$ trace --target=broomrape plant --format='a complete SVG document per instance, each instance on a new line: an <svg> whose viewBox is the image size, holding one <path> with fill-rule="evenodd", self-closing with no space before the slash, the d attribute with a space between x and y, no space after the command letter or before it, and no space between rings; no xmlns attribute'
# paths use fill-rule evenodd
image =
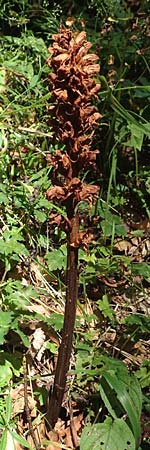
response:
<svg viewBox="0 0 150 450"><path fill-rule="evenodd" d="M71 30L61 27L59 33L53 36L54 41L53 46L49 48L50 56L48 60L48 65L52 70L49 76L50 87L51 91L51 103L48 108L50 116L50 122L54 131L54 139L62 143L65 151L56 150L55 154L47 154L47 163L53 167L52 180L53 186L48 189L46 193L47 199L58 205L66 206L66 217L57 214L53 215L53 221L65 231L67 236L67 261L66 284L66 301L62 339L59 351L53 390L50 399L48 410L48 420L52 426L56 423L63 398L65 388L67 371L68 372L71 353L76 310L76 305L78 294L78 250L81 246L85 250L93 238L92 233L88 229L80 230L80 220L78 207L81 202L86 202L91 206L96 200L99 190L99 186L86 184L81 180L81 176L88 170L94 171L96 163L96 155L100 152L97 150L91 150L91 146L95 130L101 117L93 101L98 99L97 94L101 85L97 83L95 78L99 72L101 66L97 63L98 57L92 53L88 53L92 44L86 40L86 33L83 31L78 34L74 34Z"/></svg>

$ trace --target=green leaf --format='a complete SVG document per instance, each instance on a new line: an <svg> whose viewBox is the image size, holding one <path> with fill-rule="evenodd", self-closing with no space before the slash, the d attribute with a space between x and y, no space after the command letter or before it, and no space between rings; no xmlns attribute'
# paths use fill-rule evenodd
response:
<svg viewBox="0 0 150 450"><path fill-rule="evenodd" d="M45 257L45 258L47 262L49 271L52 271L64 269L66 268L66 255L67 251L66 246L62 245L60 248L53 251L47 253Z"/></svg>
<svg viewBox="0 0 150 450"><path fill-rule="evenodd" d="M38 187L37 188L42 186L43 187L45 183L47 183L49 181L48 177L48 173L49 173L47 168L43 167L45 168L40 169L38 172L34 173L30 179L30 183L32 183L34 187Z"/></svg>
<svg viewBox="0 0 150 450"><path fill-rule="evenodd" d="M4 203L6 206L9 202L8 198L6 194L2 192L0 192L0 204Z"/></svg>
<svg viewBox="0 0 150 450"><path fill-rule="evenodd" d="M132 264L132 267L131 265L133 272L134 270L134 273L144 277L145 279L150 278L150 264L146 263L142 262L144 263L138 263Z"/></svg>
<svg viewBox="0 0 150 450"><path fill-rule="evenodd" d="M3 237L0 241L0 253L1 253L7 256L13 254L23 254L27 256L29 255L29 253L27 249L23 243L21 242L19 242L23 240L23 238L21 234L18 229L14 227L11 231L6 231L3 233Z"/></svg>
<svg viewBox="0 0 150 450"><path fill-rule="evenodd" d="M103 423L92 425L87 425L84 429L81 436L80 445L80 450L135 450L135 442L134 437L130 429L126 423L122 419L118 419L113 420L108 416Z"/></svg>
<svg viewBox="0 0 150 450"><path fill-rule="evenodd" d="M51 342L47 342L46 347L49 351L50 349L50 352L54 354L58 351L58 347L55 343Z"/></svg>
<svg viewBox="0 0 150 450"><path fill-rule="evenodd" d="M46 318L45 322L49 324L54 327L55 330L61 330L63 326L63 321L64 319L62 314L56 313L52 313L50 317L48 318Z"/></svg>
<svg viewBox="0 0 150 450"><path fill-rule="evenodd" d="M3 387L8 385L10 380L12 377L12 371L6 361L5 364L6 365L0 365L0 387Z"/></svg>
<svg viewBox="0 0 150 450"><path fill-rule="evenodd" d="M31 88L29 89L33 89L37 84L39 79L39 74L35 75L34 75L31 80L30 83L29 87Z"/></svg>
<svg viewBox="0 0 150 450"><path fill-rule="evenodd" d="M112 108L124 119L128 122L129 127L131 127L131 124L137 128L138 128L139 131L149 137L150 133L150 129L148 121L146 124L141 122L140 119L140 115L139 117L139 121L136 120L133 115L124 108L112 94L110 97L110 103Z"/></svg>
<svg viewBox="0 0 150 450"><path fill-rule="evenodd" d="M26 306L30 303L32 299L36 299L38 295L38 292L31 286L25 286L19 281L14 281L10 280L7 284L5 290L5 302L10 306L13 311L22 310L26 309Z"/></svg>
<svg viewBox="0 0 150 450"><path fill-rule="evenodd" d="M44 198L40 198L38 201L38 208L44 208L50 210L52 209L51 203L45 198L43 197Z"/></svg>
<svg viewBox="0 0 150 450"><path fill-rule="evenodd" d="M2 351L0 353L0 361L2 366L3 366L7 365L9 367L16 377L18 377L20 374L22 370L22 356L20 352L15 351L14 355L13 353L9 353L5 351L6 352Z"/></svg>
<svg viewBox="0 0 150 450"><path fill-rule="evenodd" d="M108 296L105 294L104 296L103 294L102 300L98 300L97 303L97 304L99 308L99 309L102 313L105 318L109 318L112 322L113 318L113 316L114 314L112 309L110 305L108 300Z"/></svg>
<svg viewBox="0 0 150 450"><path fill-rule="evenodd" d="M1 67L0 70L0 92L1 94L4 90L5 92L6 78L6 69L3 67Z"/></svg>
<svg viewBox="0 0 150 450"><path fill-rule="evenodd" d="M135 329L136 333L139 331L139 333L150 333L150 322L149 317L144 316L146 315L138 314L131 314L133 315L129 315L124 319L123 323L128 324L126 325L130 328L130 332L132 335Z"/></svg>
<svg viewBox="0 0 150 450"><path fill-rule="evenodd" d="M11 418L12 408L12 399L10 395L11 394L8 394L6 400L6 424L9 424Z"/></svg>
<svg viewBox="0 0 150 450"><path fill-rule="evenodd" d="M34 209L34 214L36 218L40 223L44 223L47 219L47 215L45 214L46 213L37 209Z"/></svg>
<svg viewBox="0 0 150 450"><path fill-rule="evenodd" d="M0 446L0 450L6 450L7 438L7 430L4 430L4 431L1 438Z"/></svg>
<svg viewBox="0 0 150 450"><path fill-rule="evenodd" d="M119 376L119 378L114 372L110 370L103 375L105 379L111 388L115 392L120 403L126 413L127 413L130 424L135 438L136 444L139 444L140 440L141 431L140 422L140 418L142 402L142 398L141 393L140 386L135 377L128 376L127 378ZM107 397L107 388L105 391Z"/></svg>
<svg viewBox="0 0 150 450"><path fill-rule="evenodd" d="M122 411L121 410L119 401L116 398L115 394L109 385L106 381L104 377L102 377L100 386L99 388L101 397L110 415L115 419L119 416Z"/></svg>
<svg viewBox="0 0 150 450"><path fill-rule="evenodd" d="M10 433L14 440L15 440L21 444L22 446L31 450L32 448L30 444L21 436L14 432L10 430Z"/></svg>
<svg viewBox="0 0 150 450"><path fill-rule="evenodd" d="M134 124L130 122L128 122L128 127L131 133L131 136L130 141L128 141L127 145L129 145L136 149L138 149L140 151L142 147L144 135L143 131L139 128L139 126Z"/></svg>
<svg viewBox="0 0 150 450"><path fill-rule="evenodd" d="M1 346L4 342L4 338L7 333L8 333L10 326L10 325L12 322L13 317L13 313L9 311L0 311L0 344Z"/></svg>
<svg viewBox="0 0 150 450"><path fill-rule="evenodd" d="M140 383L140 385L142 388L149 387L150 385L150 369L148 372L146 368L147 367L142 367L137 371L136 371L135 375L138 379Z"/></svg>
<svg viewBox="0 0 150 450"><path fill-rule="evenodd" d="M103 218L104 218L101 222L101 224L102 230L105 236L112 236L113 230L115 234L116 235L121 236L125 236L127 235L127 231L123 222L121 218L115 214L113 214L108 210L104 210L103 213Z"/></svg>
<svg viewBox="0 0 150 450"><path fill-rule="evenodd" d="M28 336L25 335L22 330L20 330L18 323L18 319L13 323L12 324L12 329L18 334L22 341L24 345L24 346L28 348L30 344L30 340L29 340Z"/></svg>

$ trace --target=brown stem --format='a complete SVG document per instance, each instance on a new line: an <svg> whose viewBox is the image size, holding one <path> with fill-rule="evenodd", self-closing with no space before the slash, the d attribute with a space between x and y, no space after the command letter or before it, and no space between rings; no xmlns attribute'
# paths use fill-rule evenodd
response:
<svg viewBox="0 0 150 450"><path fill-rule="evenodd" d="M71 225L71 230L69 235L67 251L67 274L66 285L67 283L66 292L66 300L62 338L61 344L59 350L58 359L56 369L53 391L50 399L47 414L47 419L53 428L58 418L64 394L66 382L67 374L69 367L70 360L72 348L73 335L74 329L78 291L78 249L75 245L77 239L79 228L79 219L77 213L75 215L72 207L68 214Z"/></svg>

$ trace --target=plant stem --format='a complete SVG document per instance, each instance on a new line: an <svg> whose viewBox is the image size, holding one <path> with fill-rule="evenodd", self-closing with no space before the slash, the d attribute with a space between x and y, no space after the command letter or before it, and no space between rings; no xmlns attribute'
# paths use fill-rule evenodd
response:
<svg viewBox="0 0 150 450"><path fill-rule="evenodd" d="M61 345L60 345L56 370L53 390L50 399L47 414L47 419L53 428L58 418L63 398L66 384L67 372L68 372L71 354L74 328L76 312L76 308L78 293L78 248L74 245L77 239L79 228L79 218L77 214L74 214L73 208L68 208L68 217L70 221L71 226L71 230L68 237L67 258L66 296L66 301Z"/></svg>

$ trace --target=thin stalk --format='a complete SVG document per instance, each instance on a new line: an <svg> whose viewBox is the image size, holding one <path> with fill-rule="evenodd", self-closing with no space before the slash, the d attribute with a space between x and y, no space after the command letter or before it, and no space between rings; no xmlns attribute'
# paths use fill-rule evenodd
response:
<svg viewBox="0 0 150 450"><path fill-rule="evenodd" d="M79 229L79 218L77 214L74 215L69 213L69 218L71 226L71 230L68 237L67 258L66 297L64 320L61 345L60 345L57 363L53 390L50 399L48 407L47 416L48 421L53 428L58 418L65 390L66 382L67 378L67 374L69 367L72 349L73 336L76 313L76 309L78 293L78 249L75 245Z"/></svg>

